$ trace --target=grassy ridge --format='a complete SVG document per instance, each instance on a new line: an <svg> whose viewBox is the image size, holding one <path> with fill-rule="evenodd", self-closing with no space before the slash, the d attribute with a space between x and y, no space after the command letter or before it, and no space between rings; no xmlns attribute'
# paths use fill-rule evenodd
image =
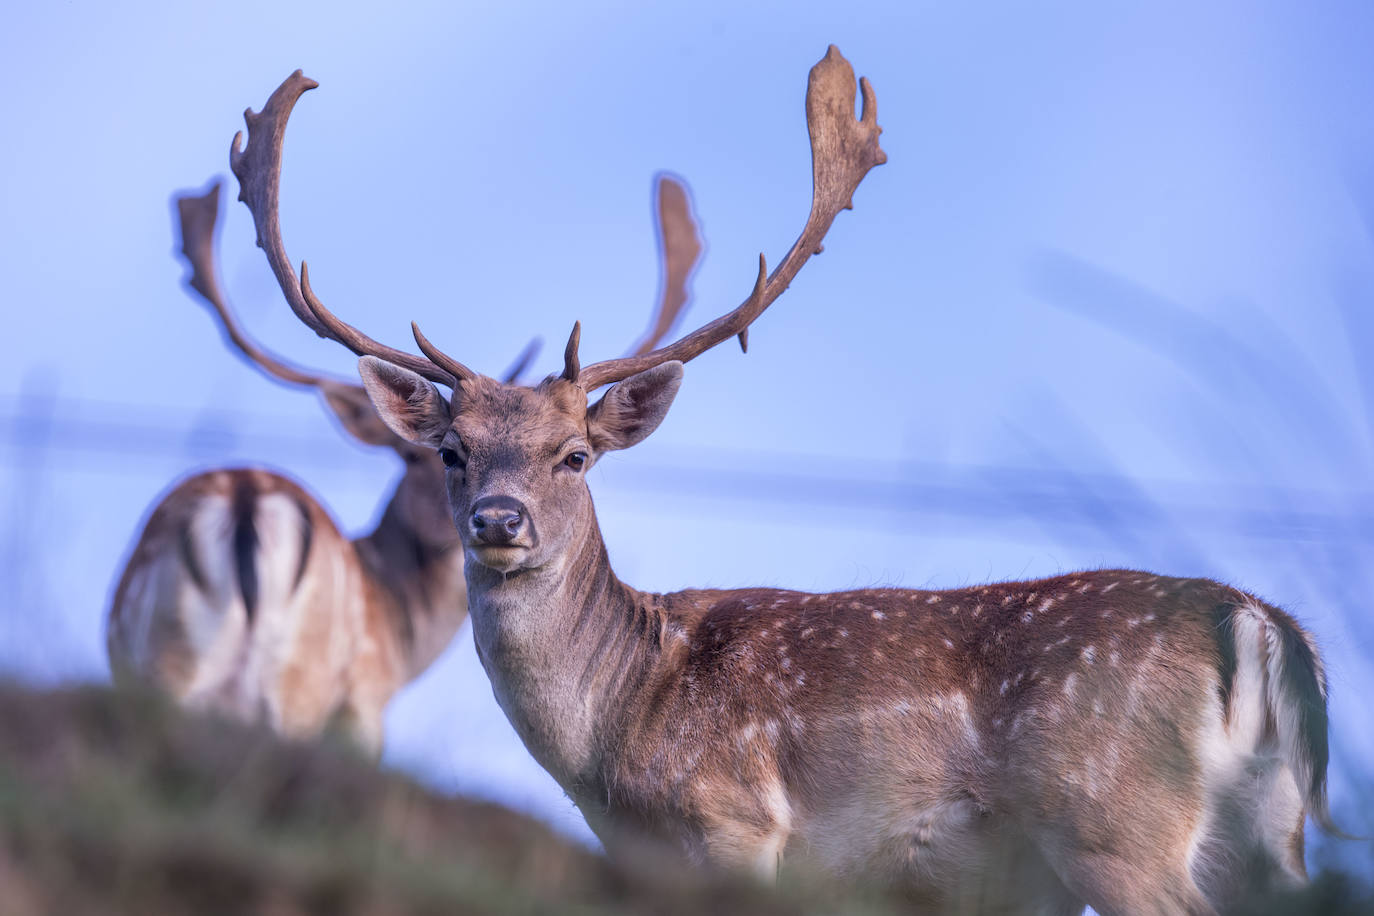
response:
<svg viewBox="0 0 1374 916"><path fill-rule="evenodd" d="M784 913L837 911L836 899L775 894L755 886L684 873L680 866L650 854L633 874L562 838L541 823L493 804L434 795L400 775L380 772L341 743L291 744L230 722L182 714L157 697L86 687L44 693L0 686L0 914L194 913L349 914L472 913ZM877 901L847 900L838 910L886 912Z"/></svg>
<svg viewBox="0 0 1374 916"><path fill-rule="evenodd" d="M43 914L360 914L710 913L715 916L739 913L893 913L906 909L875 895L789 883L781 892L683 870L675 861L647 850L629 871L557 835L540 822L492 804L434 795L402 776L378 771L340 742L282 743L263 730L181 713L157 696L86 687L44 692L0 685L0 912L9 916ZM1374 900L1340 876L1326 873L1298 898L1258 900L1246 913L1374 913Z"/></svg>

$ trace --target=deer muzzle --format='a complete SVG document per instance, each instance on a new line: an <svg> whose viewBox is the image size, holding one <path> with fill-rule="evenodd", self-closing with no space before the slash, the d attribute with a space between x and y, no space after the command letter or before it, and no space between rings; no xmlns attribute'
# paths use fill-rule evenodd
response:
<svg viewBox="0 0 1374 916"><path fill-rule="evenodd" d="M497 495L480 498L474 505L468 520L469 533L474 546L501 547L528 547L533 545L533 527L528 511L520 501L509 496Z"/></svg>

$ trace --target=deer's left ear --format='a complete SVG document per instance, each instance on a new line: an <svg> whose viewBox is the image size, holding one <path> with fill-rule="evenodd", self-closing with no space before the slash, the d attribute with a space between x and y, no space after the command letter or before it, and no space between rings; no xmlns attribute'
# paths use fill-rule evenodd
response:
<svg viewBox="0 0 1374 916"><path fill-rule="evenodd" d="M347 433L365 444L377 446L398 444L395 436L377 414L364 389L360 386L327 381L320 386L321 393L326 403Z"/></svg>
<svg viewBox="0 0 1374 916"><path fill-rule="evenodd" d="M451 423L449 406L434 384L414 372L371 356L364 356L359 361L359 372L368 396L381 420L398 436L417 445L435 448L439 446Z"/></svg>
<svg viewBox="0 0 1374 916"><path fill-rule="evenodd" d="M664 418L675 397L683 376L683 363L670 361L627 378L611 387L601 399L588 410L587 421L592 446L599 452L628 448L640 442L654 431Z"/></svg>

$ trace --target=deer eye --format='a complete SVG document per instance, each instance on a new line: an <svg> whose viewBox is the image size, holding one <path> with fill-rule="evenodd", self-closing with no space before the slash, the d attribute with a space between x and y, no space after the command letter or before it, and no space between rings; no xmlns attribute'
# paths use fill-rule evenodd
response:
<svg viewBox="0 0 1374 916"><path fill-rule="evenodd" d="M461 458L456 450L448 447L443 447L437 451L444 465L450 468L461 467L463 464Z"/></svg>
<svg viewBox="0 0 1374 916"><path fill-rule="evenodd" d="M587 454L580 452L573 452L566 457L563 461L563 465L574 471L578 471L582 470L587 459Z"/></svg>

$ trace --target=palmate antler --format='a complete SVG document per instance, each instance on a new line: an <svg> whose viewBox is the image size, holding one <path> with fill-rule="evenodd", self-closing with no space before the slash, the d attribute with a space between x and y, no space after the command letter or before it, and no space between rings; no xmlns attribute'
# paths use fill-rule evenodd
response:
<svg viewBox="0 0 1374 916"><path fill-rule="evenodd" d="M361 385L305 371L269 352L247 334L240 324L219 284L215 250L221 182L216 180L204 194L179 194L175 196L183 254L192 272L186 281L213 309L228 339L248 360L270 376L285 383L324 390L329 388L346 387L362 392ZM540 341L536 338L525 347L503 378L512 383L524 372L540 349ZM280 249L279 236L275 246Z"/></svg>
<svg viewBox="0 0 1374 916"><path fill-rule="evenodd" d="M380 344L333 316L314 295L310 287L306 264L302 262L300 279L296 277L285 251L279 224L279 193L282 152L286 125L295 103L304 92L319 86L297 70L274 91L261 112L245 111L244 117L248 132L247 146L241 149L242 132L236 133L230 148L230 166L240 184L239 199L249 207L257 230L257 244L264 250L281 289L298 318L322 336L336 340L360 355L371 354L413 371L434 382L452 387L462 379L475 378L477 374L445 356L443 360L424 359Z"/></svg>
<svg viewBox="0 0 1374 916"><path fill-rule="evenodd" d="M221 182L216 180L204 195L183 194L176 197L182 243L182 252L192 271L187 283L213 308L230 342L251 362L276 379L290 384L318 388L332 380L299 369L269 353L248 336L239 324L218 283L214 246Z"/></svg>
<svg viewBox="0 0 1374 916"><path fill-rule="evenodd" d="M760 254L758 275L752 294L736 309L663 348L645 354L600 362L578 368L576 350L581 328L575 326L565 356L564 378L574 379L587 392L672 360L687 361L735 335L746 348L748 327L785 290L806 261L821 250L821 243L839 210L852 208L852 194L870 169L887 161L880 147L875 95L866 78L861 81L863 105L860 120L853 119L855 80L852 68L833 44L824 58L810 71L806 106L813 161L813 201L809 218L796 242L771 275L767 274L765 257Z"/></svg>
<svg viewBox="0 0 1374 916"><path fill-rule="evenodd" d="M656 226L659 245L660 271L660 298L645 334L630 350L630 355L638 356L652 351L677 324L689 300L689 280L703 249L686 182L666 172L658 175L655 182L655 209L658 218Z"/></svg>
<svg viewBox="0 0 1374 916"><path fill-rule="evenodd" d="M738 308L664 347L650 350L671 327L686 300L685 285L701 246L683 242L681 232L670 228L669 221L692 223L685 193L680 207L670 199L665 207L661 185L660 196L664 258L664 296L651 331L631 355L582 367L579 361L580 323L575 325L567 345L562 376L589 392L671 360L688 361L732 336L746 346L748 326L781 295L810 256L820 250L822 241L839 210L851 208L853 192L870 169L887 161L880 147L875 95L867 79L861 81L863 104L860 119L853 118L856 83L852 68L834 45L810 72L806 107L813 159L813 204L802 234L770 276L762 255L753 292ZM249 131L248 148L240 153L238 134L231 148L231 165L242 186L240 197L252 210L262 246L295 313L309 326L360 355L373 355L437 383L453 387L478 375L431 343L412 321L412 331L424 359L380 343L332 314L312 292L304 261L298 284L281 243L277 212L281 151L287 117L300 95L317 85L297 71L275 91L261 113L244 112Z"/></svg>

